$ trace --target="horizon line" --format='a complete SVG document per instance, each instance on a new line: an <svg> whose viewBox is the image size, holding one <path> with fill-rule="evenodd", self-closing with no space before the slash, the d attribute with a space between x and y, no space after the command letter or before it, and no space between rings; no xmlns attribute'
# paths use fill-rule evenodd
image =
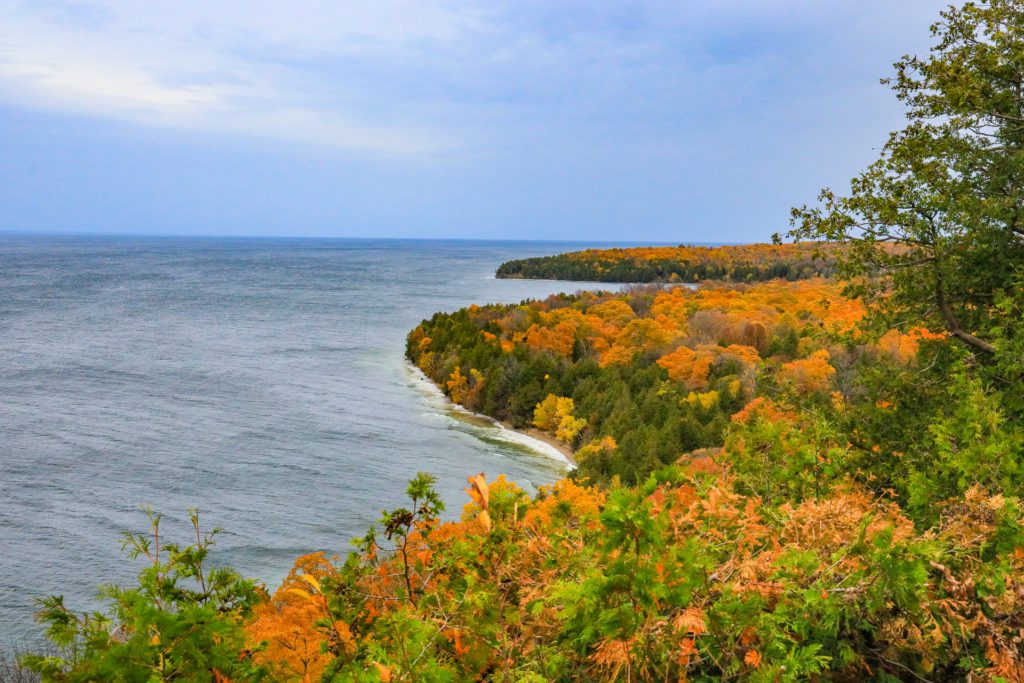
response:
<svg viewBox="0 0 1024 683"><path fill-rule="evenodd" d="M703 246L733 246L757 244L762 242L736 241L685 241L641 240L590 240L574 238L553 239L549 238L505 238L435 237L355 236L304 235L286 235L280 234L264 235L230 234L160 233L105 232L88 232L0 229L0 237L106 238L149 239L268 240L310 240L422 242L457 242L502 243L514 242L529 243L617 245L640 246L678 246L682 245Z"/></svg>

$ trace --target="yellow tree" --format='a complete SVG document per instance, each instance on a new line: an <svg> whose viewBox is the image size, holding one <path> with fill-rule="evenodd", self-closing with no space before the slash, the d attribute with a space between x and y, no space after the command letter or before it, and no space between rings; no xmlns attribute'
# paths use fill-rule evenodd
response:
<svg viewBox="0 0 1024 683"><path fill-rule="evenodd" d="M553 434L559 439L567 443L571 443L588 423L585 419L576 417L572 414L575 408L573 399L569 397L561 397L550 393L544 400L535 407L534 414L534 427Z"/></svg>

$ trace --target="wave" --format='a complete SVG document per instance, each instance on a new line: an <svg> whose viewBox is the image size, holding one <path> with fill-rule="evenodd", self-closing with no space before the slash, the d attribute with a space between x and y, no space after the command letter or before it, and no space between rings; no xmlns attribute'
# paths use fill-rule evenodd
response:
<svg viewBox="0 0 1024 683"><path fill-rule="evenodd" d="M575 469L576 465L558 448L549 443L517 430L511 428L490 416L468 410L463 406L452 402L444 393L422 370L411 363L406 362L410 377L414 384L435 401L439 414L449 417L457 415L472 418L471 425L494 430L493 437L505 442L523 447L564 464L567 470Z"/></svg>

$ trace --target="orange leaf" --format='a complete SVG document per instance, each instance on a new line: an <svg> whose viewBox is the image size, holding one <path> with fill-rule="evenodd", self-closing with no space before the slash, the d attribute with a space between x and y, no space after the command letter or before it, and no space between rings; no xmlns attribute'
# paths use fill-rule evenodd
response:
<svg viewBox="0 0 1024 683"><path fill-rule="evenodd" d="M390 668L380 663L374 662L383 683L389 683L392 679L392 672Z"/></svg>

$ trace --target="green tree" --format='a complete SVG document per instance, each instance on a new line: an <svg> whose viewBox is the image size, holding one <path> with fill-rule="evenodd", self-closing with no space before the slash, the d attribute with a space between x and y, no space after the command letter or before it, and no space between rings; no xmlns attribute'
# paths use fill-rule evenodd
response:
<svg viewBox="0 0 1024 683"><path fill-rule="evenodd" d="M406 599L414 606L418 598L423 593L422 586L414 586L411 556L413 549L411 537L416 530L421 534L428 533L431 525L435 524L438 516L444 509L444 505L434 487L437 478L421 471L408 485L407 494L411 502L411 509L401 508L390 511L384 511L382 519L386 538L395 543L395 551L402 559L402 577L406 592Z"/></svg>
<svg viewBox="0 0 1024 683"><path fill-rule="evenodd" d="M1019 336L1021 272L1024 267L1024 3L1019 0L991 0L947 9L931 30L937 42L926 57L905 56L895 64L896 75L884 80L907 107L908 126L891 134L878 160L852 181L848 197L823 189L819 206L794 208L792 237L840 242L846 247L839 255L841 273L852 280L851 293L865 297L880 328L921 325L948 332L1007 384L1016 382L1021 366L1013 340Z"/></svg>
<svg viewBox="0 0 1024 683"><path fill-rule="evenodd" d="M39 621L47 625L47 636L60 651L58 655L28 655L22 658L22 665L41 674L44 681L104 681L150 683L156 681L264 680L266 672L254 665L245 652L244 620L261 596L255 584L229 568L206 568L206 561L219 529L202 530L197 510L192 509L190 518L195 540L190 546L167 542L161 535L161 516L147 510L151 534L125 534L123 545L130 559L146 558L136 587L104 586L98 595L109 604L109 611L77 614L64 605L63 595L40 599Z"/></svg>

